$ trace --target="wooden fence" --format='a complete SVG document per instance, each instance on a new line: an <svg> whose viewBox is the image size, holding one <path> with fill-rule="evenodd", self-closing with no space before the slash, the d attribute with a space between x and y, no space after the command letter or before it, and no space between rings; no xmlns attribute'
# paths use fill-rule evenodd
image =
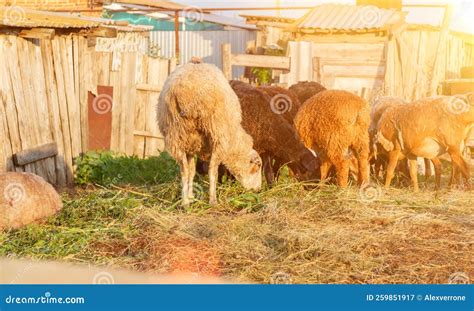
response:
<svg viewBox="0 0 474 311"><path fill-rule="evenodd" d="M108 133L109 141L104 148L130 155L135 154L141 157L158 154L162 145L161 137L155 119L155 107L161 87L169 73L174 69L175 61L149 57L143 50L149 39L138 33L125 33L116 38L95 38L94 42L79 35L63 35L48 39L26 39L11 35L0 35L0 59L5 61L0 66L0 171L23 171L38 174L53 184L60 186L72 185L74 175L74 160L84 152L101 147L105 134L98 143L92 133ZM17 161L18 154L29 160ZM31 150L31 156L23 156ZM92 119L98 121L89 124Z"/></svg>
<svg viewBox="0 0 474 311"><path fill-rule="evenodd" d="M222 69L225 76L228 80L232 80L232 66L245 66L252 67L269 68L285 70L290 70L290 57L280 56L259 55L241 54L231 54L231 45L227 43L222 44Z"/></svg>

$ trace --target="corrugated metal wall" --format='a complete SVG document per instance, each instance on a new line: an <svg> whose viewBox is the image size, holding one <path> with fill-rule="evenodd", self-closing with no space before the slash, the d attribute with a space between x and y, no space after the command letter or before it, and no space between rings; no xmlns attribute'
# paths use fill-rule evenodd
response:
<svg viewBox="0 0 474 311"><path fill-rule="evenodd" d="M180 31L180 41L181 63L188 62L192 56L197 56L202 58L205 63L213 63L222 69L221 50L222 43L230 43L232 48L232 53L244 53L247 41L256 39L256 32L245 30L229 30L225 31ZM174 57L175 40L173 31L153 31L151 34L151 42L160 46L160 55L164 57ZM239 68L233 67L233 79L243 74L243 68Z"/></svg>

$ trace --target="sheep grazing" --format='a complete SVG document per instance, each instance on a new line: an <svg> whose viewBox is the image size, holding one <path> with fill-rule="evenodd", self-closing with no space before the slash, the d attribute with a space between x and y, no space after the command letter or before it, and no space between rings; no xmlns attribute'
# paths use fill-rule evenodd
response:
<svg viewBox="0 0 474 311"><path fill-rule="evenodd" d="M195 155L209 162L209 203L217 204L216 189L218 165L222 162L226 167L246 189L258 190L261 186L261 159L256 151L252 147L253 141L250 135L246 133L241 124L242 119L239 101L222 72L215 65L200 63L188 63L177 68L166 80L159 98L157 109L157 117L160 130L164 137L165 148L179 164L182 182L182 205L188 205L193 196L193 181L196 167L195 160Z"/></svg>
<svg viewBox="0 0 474 311"><path fill-rule="evenodd" d="M317 82L311 81L303 81L295 84L290 87L289 90L295 94L298 98L302 105L306 100L307 100L318 93L327 89L324 86Z"/></svg>
<svg viewBox="0 0 474 311"><path fill-rule="evenodd" d="M289 111L280 110L276 110L272 103L272 97L267 94L277 96L280 89L274 87L256 88L250 85L237 82L231 82L231 85L239 98L242 110L242 124L244 128L254 139L254 147L261 156L264 164L263 168L267 183L271 185L277 177L279 170L283 165L287 164L290 169L298 180L303 181L317 179L317 174L318 162L316 157L301 143L292 124L282 115Z"/></svg>
<svg viewBox="0 0 474 311"><path fill-rule="evenodd" d="M321 163L321 181L327 178L330 167L335 166L337 183L341 187L347 187L351 154L356 157L358 165L358 184L363 185L369 182L368 158L369 152L369 143L368 130L370 119L368 103L358 96L349 92L340 90L325 90L312 97L303 104L299 110L294 121L296 129L304 144L307 148L312 150L319 156Z"/></svg>
<svg viewBox="0 0 474 311"><path fill-rule="evenodd" d="M257 88L267 94L271 98L270 103L271 108L274 113L282 116L292 125L297 112L301 105L301 103L295 93L289 90L276 86L261 86Z"/></svg>
<svg viewBox="0 0 474 311"><path fill-rule="evenodd" d="M391 107L394 107L400 105L405 105L409 104L401 98L392 96L384 96L377 99L372 106L371 115L371 123L369 129L369 133L371 144L371 156L369 157L374 163L374 170L375 176L379 176L380 171L388 165L388 154L381 145L377 143L376 137L377 131L377 126L384 112ZM432 160L434 167L439 170L436 173L436 188L439 187L441 173L440 168L441 162L437 158ZM405 177L409 177L408 164L405 158L398 170L399 174ZM425 170L425 181L431 176L431 169L430 160L424 158Z"/></svg>
<svg viewBox="0 0 474 311"><path fill-rule="evenodd" d="M409 105L403 105L389 108L382 116L377 127L377 140L389 154L389 161L385 185L389 187L398 158L408 157L410 175L415 192L419 190L417 178L417 157L422 157L434 160L435 172L440 170L437 157L447 152L452 159L453 171L451 182L455 179L456 171L460 171L465 180L467 187L469 187L469 169L461 154L470 131L474 126L474 111L473 92L466 95L449 97L445 96L419 100ZM436 173L436 182L439 187L440 173Z"/></svg>

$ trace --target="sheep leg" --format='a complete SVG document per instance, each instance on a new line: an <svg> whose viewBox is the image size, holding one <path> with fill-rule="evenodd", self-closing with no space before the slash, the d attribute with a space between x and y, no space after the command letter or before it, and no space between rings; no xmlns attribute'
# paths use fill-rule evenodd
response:
<svg viewBox="0 0 474 311"><path fill-rule="evenodd" d="M180 168L181 177L182 191L182 205L184 206L188 206L190 202L189 201L189 171L188 162L186 154L184 154L178 159L178 164Z"/></svg>
<svg viewBox="0 0 474 311"><path fill-rule="evenodd" d="M272 168L274 176L274 180L278 180L280 174L280 170L283 165L281 161L277 159L275 159L274 164L273 163Z"/></svg>
<svg viewBox="0 0 474 311"><path fill-rule="evenodd" d="M417 174L418 172L417 160L416 157L414 158L409 158L408 161L409 167L409 171L411 179L413 186L413 190L416 192L420 191L419 190Z"/></svg>
<svg viewBox="0 0 474 311"><path fill-rule="evenodd" d="M349 161L342 158L341 159L337 159L337 161L334 161L334 165L336 170L336 178L338 186L342 188L346 188L348 183L349 171ZM360 168L359 170L359 175L360 173Z"/></svg>
<svg viewBox="0 0 474 311"><path fill-rule="evenodd" d="M376 178L378 179L381 171L383 168L383 160L379 157L375 160L374 167L374 173Z"/></svg>
<svg viewBox="0 0 474 311"><path fill-rule="evenodd" d="M264 154L262 157L263 167L265 178L268 186L271 187L275 178L272 165L272 160L270 155L268 154Z"/></svg>
<svg viewBox="0 0 474 311"><path fill-rule="evenodd" d="M439 158L435 158L431 159L432 164L433 163L435 175L435 190L439 190L441 185L441 162Z"/></svg>
<svg viewBox="0 0 474 311"><path fill-rule="evenodd" d="M390 151L388 154L388 160L386 176L385 182L385 186L386 188L390 187L391 182L394 176L394 173L398 163L399 153L399 151L395 149L395 150Z"/></svg>
<svg viewBox="0 0 474 311"><path fill-rule="evenodd" d="M429 176L430 178L432 174L431 169L431 164L429 159L425 158L423 158L425 167L425 183L429 178Z"/></svg>
<svg viewBox="0 0 474 311"><path fill-rule="evenodd" d="M368 147L364 147L363 144L360 148L356 149L355 150L355 155L357 159L358 169L358 185L361 186L367 184L369 181L369 166L368 159L369 151Z"/></svg>
<svg viewBox="0 0 474 311"><path fill-rule="evenodd" d="M449 148L448 146L449 153L451 157L453 166L455 165L457 166L456 171L458 168L460 172L464 178L466 183L466 187L470 189L469 177L470 179L469 169L461 154L458 149L454 148L455 147ZM453 170L453 175L456 180L456 174L454 174L455 171Z"/></svg>
<svg viewBox="0 0 474 311"><path fill-rule="evenodd" d="M330 169L332 165L330 161L325 157L321 157L320 174L320 180L322 181L326 180L327 177Z"/></svg>
<svg viewBox="0 0 474 311"><path fill-rule="evenodd" d="M216 187L217 187L218 168L220 163L216 155L213 153L210 160L209 167L209 204L212 205L216 205L217 203Z"/></svg>
<svg viewBox="0 0 474 311"><path fill-rule="evenodd" d="M458 171L456 168L456 164L455 166L454 163L451 163L451 174L450 178L449 187L453 187L456 183L457 179Z"/></svg>
<svg viewBox="0 0 474 311"><path fill-rule="evenodd" d="M187 155L188 171L188 198L192 200L193 198L194 200L194 186L193 181L195 176L196 170L196 166L195 157L192 155Z"/></svg>

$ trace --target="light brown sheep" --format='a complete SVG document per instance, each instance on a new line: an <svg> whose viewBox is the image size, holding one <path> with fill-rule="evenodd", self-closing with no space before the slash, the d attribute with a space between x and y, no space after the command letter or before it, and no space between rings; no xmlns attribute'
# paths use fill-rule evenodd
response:
<svg viewBox="0 0 474 311"><path fill-rule="evenodd" d="M217 173L219 164L223 163L226 167L246 189L258 190L261 186L261 160L256 151L252 148L253 140L241 126L241 111L239 100L221 71L215 65L200 63L188 63L177 68L166 80L158 102L157 115L159 127L164 137L166 149L178 163L180 167L182 183L182 204L187 205L193 197L193 181L196 167L194 155L198 155L201 159L209 161L209 201L212 205L217 203L216 191Z"/></svg>
<svg viewBox="0 0 474 311"><path fill-rule="evenodd" d="M61 209L63 205L60 197L54 188L41 177L30 173L25 173L9 172L0 174L0 231L5 229L18 228L33 222L41 220L56 213Z"/></svg>
<svg viewBox="0 0 474 311"><path fill-rule="evenodd" d="M315 152L320 157L321 165L321 181L327 178L330 167L335 166L337 183L341 187L347 187L351 154L355 155L358 165L358 185L368 184L369 178L368 164L369 146L368 130L370 119L368 103L358 96L349 92L340 90L325 90L308 99L299 110L294 121L297 131L305 146Z"/></svg>
<svg viewBox="0 0 474 311"><path fill-rule="evenodd" d="M255 88L255 87L234 82L231 84L240 101L242 112L242 124L245 130L253 137L255 150L262 156L264 173L268 184L271 185L276 178L281 167L286 163L297 179L301 181L313 180L317 178L316 171L318 167L318 162L316 158L300 141L292 124L287 118L292 119L289 113L289 106L285 107L281 106L276 107L273 98L280 97L280 94L288 94L286 90L276 87ZM284 95L283 100L291 100L288 95ZM283 115L288 112L286 119Z"/></svg>
<svg viewBox="0 0 474 311"><path fill-rule="evenodd" d="M465 180L467 188L469 185L469 170L466 163L462 157L462 152L469 132L474 126L474 111L473 92L466 95L452 96L441 96L419 100L409 105L405 105L389 108L382 116L377 128L377 140L389 154L389 162L387 170L386 186L390 185L396 163L400 158L407 157L409 162L410 175L415 192L419 190L417 179L417 168L416 157L421 157L433 159L447 152L451 156L453 168L452 179L456 176L456 170L460 171ZM439 175L436 182L439 183Z"/></svg>
<svg viewBox="0 0 474 311"><path fill-rule="evenodd" d="M307 100L316 94L327 89L324 86L317 82L311 81L301 81L291 86L289 89L292 92L296 95L301 103L302 104Z"/></svg>
<svg viewBox="0 0 474 311"><path fill-rule="evenodd" d="M377 126L383 114L388 108L400 105L407 105L409 103L399 97L391 96L384 96L379 98L373 103L371 111L371 124L369 128L369 133L371 144L371 151L370 160L374 162L374 174L378 177L381 170L387 168L388 162L388 153L381 145L376 143ZM435 186L438 190L440 186L441 168L441 162L439 158L432 159L435 170ZM408 177L409 175L408 164L407 159L403 159L403 162L399 165L398 170L399 177ZM425 172L425 181L431 176L431 167L429 159L424 158Z"/></svg>

